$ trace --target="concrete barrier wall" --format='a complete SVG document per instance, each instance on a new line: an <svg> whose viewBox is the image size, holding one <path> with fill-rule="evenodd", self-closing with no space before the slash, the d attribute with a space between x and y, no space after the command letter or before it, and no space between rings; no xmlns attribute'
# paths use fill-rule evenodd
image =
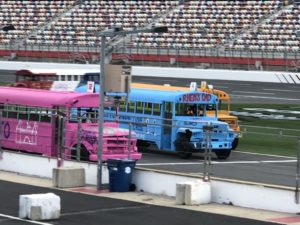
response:
<svg viewBox="0 0 300 225"><path fill-rule="evenodd" d="M200 69L193 68L163 67L135 66L132 66L132 75L136 76L176 78L196 79L207 80L211 79L216 80L224 80L247 81L262 82L283 83L300 84L300 73L296 73L257 71L228 70ZM69 70L73 74L79 74L89 72L93 72L100 71L99 65L95 64L75 64L53 63L22 62L0 61L0 70L41 69L41 70L46 69L48 72L60 70Z"/></svg>
<svg viewBox="0 0 300 225"><path fill-rule="evenodd" d="M10 152L3 152L3 158L0 162L0 170L14 172L19 173L36 176L44 178L52 178L53 168L57 168L57 161L55 158L51 158L18 153ZM96 185L97 183L97 174L98 166L94 163L82 163L74 161L64 161L63 166L68 167L83 167L85 170L86 176L85 176L87 184L91 184ZM108 183L108 172L107 167L103 166L102 170L103 174L102 179L103 183Z"/></svg>
<svg viewBox="0 0 300 225"><path fill-rule="evenodd" d="M291 213L296 213L300 212L300 205L296 204L294 198L294 191L288 188L267 186L265 185L218 179L216 178L211 180L212 194L211 198L213 202L223 204L232 204L236 206ZM166 173L161 171L157 171L138 168L138 164L133 174L132 182L136 184L137 190L160 195L175 197L176 195L176 183L183 182L194 182L199 181L200 177L190 176L182 174L170 173ZM45 178L52 178L52 169L56 167L57 163L56 159L10 152L4 152L2 161L0 159L0 170L20 173L33 176L37 176ZM72 166L85 168L86 178L86 183L92 185L97 185L97 164L93 163L82 163L69 161L65 161L64 166L70 167ZM102 183L109 183L108 171L106 166L103 166Z"/></svg>
<svg viewBox="0 0 300 225"><path fill-rule="evenodd" d="M212 182L212 201L217 202L223 204L237 205L243 207L259 209L264 209L273 211L293 213L300 213L300 205L295 203L295 193L291 188L290 190L278 187L264 186L260 184L253 184L229 182L217 181Z"/></svg>

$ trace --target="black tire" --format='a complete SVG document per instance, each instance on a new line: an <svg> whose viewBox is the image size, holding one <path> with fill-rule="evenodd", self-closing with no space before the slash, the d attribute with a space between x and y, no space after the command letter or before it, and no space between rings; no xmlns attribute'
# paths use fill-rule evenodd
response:
<svg viewBox="0 0 300 225"><path fill-rule="evenodd" d="M238 147L239 138L235 138L233 142L232 143L232 150L236 149L237 145Z"/></svg>
<svg viewBox="0 0 300 225"><path fill-rule="evenodd" d="M192 150L190 146L189 139L184 133L179 133L176 141L174 142L175 146L175 150L180 158L185 159L189 159L192 155Z"/></svg>
<svg viewBox="0 0 300 225"><path fill-rule="evenodd" d="M183 159L187 159L191 158L192 154L191 152L178 152L178 156Z"/></svg>
<svg viewBox="0 0 300 225"><path fill-rule="evenodd" d="M89 161L89 158L90 154L87 149L84 145L81 145L80 148L80 161ZM77 145L76 145L72 147L71 154L71 159L72 159L76 160L77 158Z"/></svg>
<svg viewBox="0 0 300 225"><path fill-rule="evenodd" d="M146 147L146 148L150 146L150 143L147 141L141 140L137 140L137 146L140 147Z"/></svg>
<svg viewBox="0 0 300 225"><path fill-rule="evenodd" d="M231 151L229 150L219 150L215 151L215 153L218 159L227 159L230 155Z"/></svg>

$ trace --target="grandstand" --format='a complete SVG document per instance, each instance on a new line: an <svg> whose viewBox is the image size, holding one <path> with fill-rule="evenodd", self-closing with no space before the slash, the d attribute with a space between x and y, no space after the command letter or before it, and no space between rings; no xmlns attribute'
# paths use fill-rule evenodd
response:
<svg viewBox="0 0 300 225"><path fill-rule="evenodd" d="M151 1L142 0L136 1L70 0L46 0L42 1L18 0L0 1L0 29L0 56L9 60L38 60L42 58L66 62L99 63L100 40L99 32L112 27L122 27L126 30L156 26L168 26L168 33L141 33L134 36L107 38L108 53L113 61L120 60L125 63L136 64L155 64L171 66L190 66L239 69L243 69L300 71L300 2L295 0L274 0L224 1L207 0Z"/></svg>

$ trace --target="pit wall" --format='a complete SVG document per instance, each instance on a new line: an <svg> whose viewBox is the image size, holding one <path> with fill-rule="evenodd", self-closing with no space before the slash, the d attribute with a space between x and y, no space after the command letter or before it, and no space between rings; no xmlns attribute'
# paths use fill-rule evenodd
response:
<svg viewBox="0 0 300 225"><path fill-rule="evenodd" d="M237 70L222 70L189 68L169 67L160 67L138 66L132 66L132 76L158 77L175 78L195 79L206 80L222 80L243 81L262 82L281 83L300 84L300 73L286 72L249 71ZM61 74L66 74L72 75L83 74L89 72L93 72L100 71L100 66L96 64L75 64L53 63L22 62L0 61L0 70L17 70L24 69L33 70L31 69L40 70L44 70L48 72L57 72L59 69ZM70 72L66 73L66 70Z"/></svg>
<svg viewBox="0 0 300 225"><path fill-rule="evenodd" d="M293 213L300 213L300 205L295 203L295 194L292 188L273 186L255 183L243 182L232 180L225 180L217 178L211 178L211 200L215 203L233 205L243 207L282 212ZM194 182L199 181L200 177L186 175L182 174L165 172L139 168L138 164L133 174L132 181L136 186L138 191L142 191L154 194L175 197L176 195L176 184L182 182ZM57 160L53 158L47 158L39 156L35 156L18 153L8 152L3 152L3 157L0 161L0 170L24 174L26 175L52 179L52 171L57 165ZM85 169L86 184L93 185L97 185L97 170L98 168L96 163L82 163L70 161L64 161L64 167L81 167ZM108 170L104 164L102 171L102 184L109 183Z"/></svg>

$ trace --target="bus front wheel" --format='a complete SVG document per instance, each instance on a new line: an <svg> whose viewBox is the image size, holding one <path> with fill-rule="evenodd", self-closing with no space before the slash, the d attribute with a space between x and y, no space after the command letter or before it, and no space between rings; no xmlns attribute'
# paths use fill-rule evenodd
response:
<svg viewBox="0 0 300 225"><path fill-rule="evenodd" d="M226 150L217 150L215 153L218 159L227 159L229 156L231 152L232 151Z"/></svg>
<svg viewBox="0 0 300 225"><path fill-rule="evenodd" d="M237 138L236 137L232 143L232 150L234 150L238 145L239 139Z"/></svg>
<svg viewBox="0 0 300 225"><path fill-rule="evenodd" d="M175 146L175 150L180 158L185 159L189 159L192 155L191 149L189 141L189 138L183 133L184 134L179 133L178 136L177 140L174 142Z"/></svg>
<svg viewBox="0 0 300 225"><path fill-rule="evenodd" d="M90 155L87 149L84 145L81 144L80 147L80 161L89 161L89 157ZM76 160L77 158L77 145L74 145L72 148L71 155L71 159L72 159Z"/></svg>

